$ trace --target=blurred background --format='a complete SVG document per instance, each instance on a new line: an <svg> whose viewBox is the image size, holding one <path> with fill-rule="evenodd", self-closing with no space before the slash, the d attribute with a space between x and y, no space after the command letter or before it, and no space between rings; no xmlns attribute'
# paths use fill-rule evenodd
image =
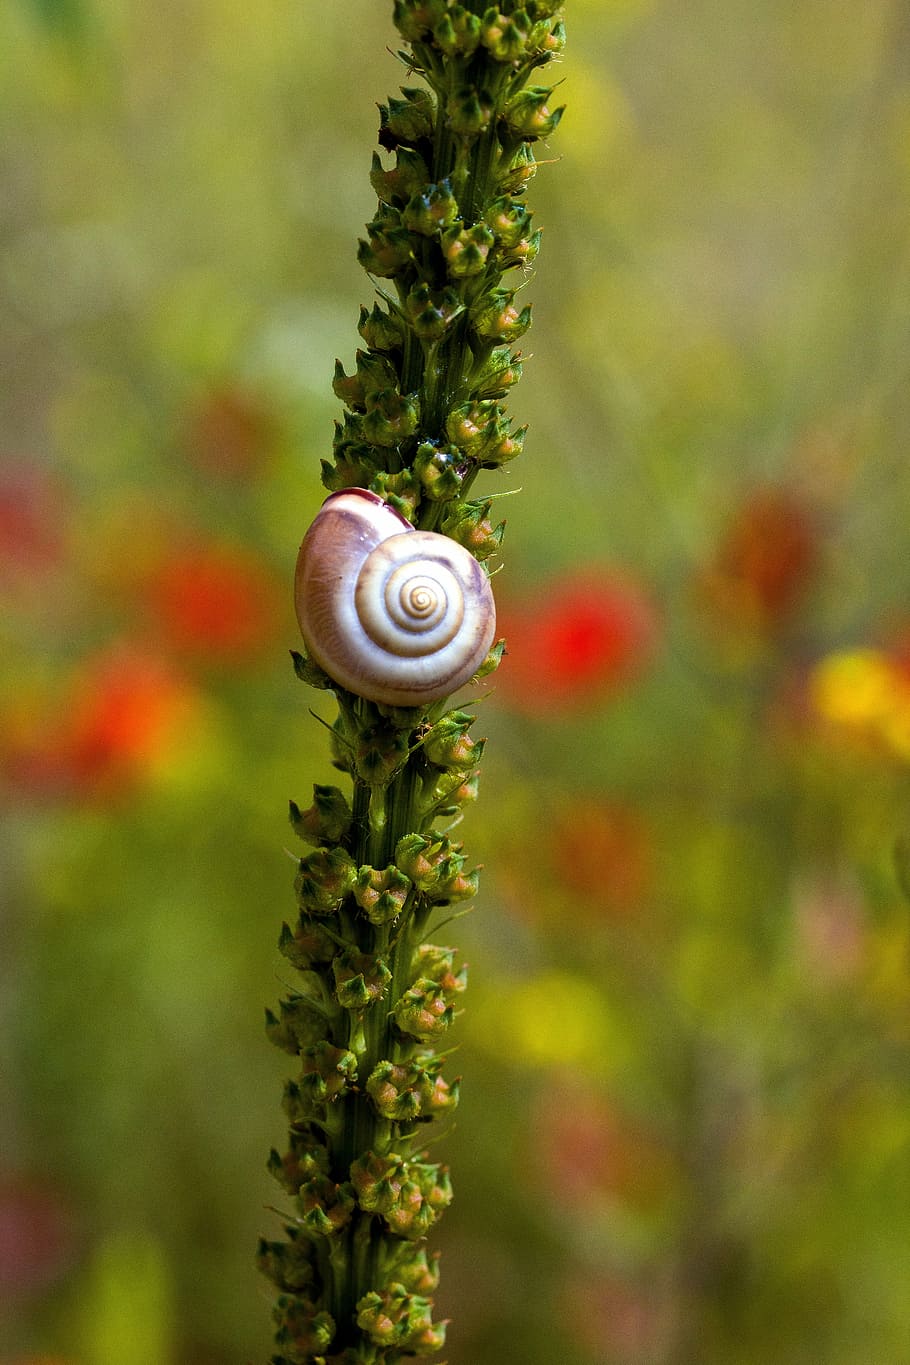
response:
<svg viewBox="0 0 910 1365"><path fill-rule="evenodd" d="M488 479L509 522L498 596L511 651L475 728L489 738L479 809L464 826L468 850L487 866L477 912L452 930L472 969L457 1064L466 1081L456 1129L435 1151L452 1163L457 1198L440 1231L449 1365L806 1365L907 1365L910 1330L910 1044L907 838L910 833L910 386L910 6L906 0L571 0L563 123L529 196L545 234L525 376L511 407L532 428L525 459ZM298 643L288 591L298 542L323 496L317 469L331 442L333 358L353 359L358 305L372 301L354 246L376 203L367 178L380 101L400 84L389 3L213 0L8 0L0 9L0 806L0 1363L7 1365L246 1365L270 1354L269 1292L252 1267L256 1238L277 1228L265 1157L285 1137L279 1090L289 1062L266 1043L261 1020L286 980L276 934L294 908L286 804L331 777L318 697L296 683L286 651Z"/></svg>

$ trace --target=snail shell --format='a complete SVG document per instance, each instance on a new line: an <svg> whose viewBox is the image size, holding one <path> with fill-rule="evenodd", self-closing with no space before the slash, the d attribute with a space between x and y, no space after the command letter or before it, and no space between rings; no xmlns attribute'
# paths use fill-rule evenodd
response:
<svg viewBox="0 0 910 1365"><path fill-rule="evenodd" d="M495 636L495 606L487 574L467 549L442 534L418 530L374 492L357 488L334 493L327 498L301 544L295 575L295 604L299 625L309 654L332 679L362 698L397 706L420 706L449 695L474 675L488 653Z"/></svg>

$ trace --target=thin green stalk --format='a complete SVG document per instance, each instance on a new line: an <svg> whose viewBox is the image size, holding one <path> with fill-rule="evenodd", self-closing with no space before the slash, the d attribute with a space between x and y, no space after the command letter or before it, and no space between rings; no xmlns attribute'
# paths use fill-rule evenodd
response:
<svg viewBox="0 0 910 1365"><path fill-rule="evenodd" d="M315 850L298 860L296 924L283 927L279 948L300 973L300 985L266 1021L272 1041L300 1060L300 1075L284 1089L290 1150L270 1156L270 1168L294 1203L281 1241L260 1243L259 1263L277 1286L275 1365L392 1365L440 1350L446 1328L433 1322L431 1294L439 1276L425 1239L452 1197L447 1171L422 1150L428 1124L457 1103L458 1082L444 1080L442 1045L466 981L453 949L425 942L427 927L438 908L451 920L475 897L478 877L449 831L475 796L483 743L468 736L474 717L448 706L449 662L425 692L379 681L372 646L361 692L353 666L321 648L319 630L326 613L309 615L305 595L297 610L311 657L294 655L301 679L336 694L339 712L333 731L333 761L352 781L350 798L335 786L316 786L311 808L290 807L294 829ZM381 110L380 142L395 164L375 159L371 179L379 201L358 258L376 282L380 302L361 312L359 331L365 345L350 376L336 363L334 390L347 407L322 476L331 493L354 490L325 544L332 557L325 581L350 585L361 570L346 558L351 518L381 516L382 524L425 530L443 565L457 560L484 605L492 601L481 565L498 552L503 532L490 521L492 501L467 497L482 471L496 471L521 452L524 431L514 429L502 401L521 375L520 355L511 349L530 324L530 308L519 308L504 274L528 267L540 246L522 195L534 172L533 144L555 131L562 111L549 109L550 91L527 81L562 49L564 37L559 0L501 0L501 9L447 0L394 0L394 21L409 48L409 77L422 76L428 89L407 86ZM462 667L467 679L493 638L491 625ZM500 641L474 676L493 671L503 654ZM389 647L399 680L402 656ZM309 583L305 541L302 582Z"/></svg>

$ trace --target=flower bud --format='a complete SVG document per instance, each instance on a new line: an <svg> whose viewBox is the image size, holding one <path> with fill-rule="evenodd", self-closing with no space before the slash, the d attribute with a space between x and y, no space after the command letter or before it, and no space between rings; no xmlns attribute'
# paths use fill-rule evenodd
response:
<svg viewBox="0 0 910 1365"><path fill-rule="evenodd" d="M296 1196L302 1184L320 1175L328 1175L329 1155L327 1147L319 1145L312 1135L316 1130L312 1129L308 1132L291 1132L288 1152L282 1157L275 1149L271 1151L267 1165L268 1171L290 1195Z"/></svg>
<svg viewBox="0 0 910 1365"><path fill-rule="evenodd" d="M336 1326L333 1318L326 1311L316 1311L316 1307L309 1300L283 1295L276 1302L273 1312L273 1318L277 1325L275 1344L293 1360L306 1360L314 1358L326 1350L335 1336Z"/></svg>
<svg viewBox="0 0 910 1365"><path fill-rule="evenodd" d="M402 1284L410 1293L429 1294L438 1289L440 1252L434 1252L430 1262L425 1246L417 1246L408 1242L400 1242L393 1248L387 1248L386 1270L391 1282Z"/></svg>
<svg viewBox="0 0 910 1365"><path fill-rule="evenodd" d="M340 953L333 961L333 972L336 984L335 994L339 1004L345 1009L358 1010L366 1008L382 998L392 978L391 973L381 957L365 953L349 948Z"/></svg>
<svg viewBox="0 0 910 1365"><path fill-rule="evenodd" d="M291 1055L297 1055L302 1048L319 1041L325 1035L325 1016L314 1008L305 996L296 996L279 1002L279 1018L271 1010L266 1009L266 1034L271 1042Z"/></svg>
<svg viewBox="0 0 910 1365"><path fill-rule="evenodd" d="M433 32L434 40L446 56L450 58L457 56L468 57L476 50L480 40L481 19L461 4L455 4L451 8L436 25Z"/></svg>
<svg viewBox="0 0 910 1365"><path fill-rule="evenodd" d="M497 434L497 439L490 442L483 452L483 466L491 468L499 466L516 457L522 453L524 440L529 427L525 426L502 434Z"/></svg>
<svg viewBox="0 0 910 1365"><path fill-rule="evenodd" d="M300 680L308 685L321 690L328 690L334 688L334 683L315 662L299 651L291 650L291 656L295 673Z"/></svg>
<svg viewBox="0 0 910 1365"><path fill-rule="evenodd" d="M380 872L368 865L359 868L353 892L356 901L371 923L377 926L388 924L402 912L411 888L411 880L393 864Z"/></svg>
<svg viewBox="0 0 910 1365"><path fill-rule="evenodd" d="M466 771L476 766L482 753L483 741L475 742L466 734L476 718L458 710L446 713L427 733L423 742L424 755L429 762L440 768Z"/></svg>
<svg viewBox="0 0 910 1365"><path fill-rule="evenodd" d="M303 1215L302 1222L308 1232L322 1236L330 1237L339 1233L350 1221L357 1203L352 1188L347 1182L337 1186L328 1176L316 1176L301 1187L298 1197L299 1206Z"/></svg>
<svg viewBox="0 0 910 1365"><path fill-rule="evenodd" d="M512 248L530 231L531 215L522 202L509 196L501 196L490 204L484 215L484 221L490 229L499 245Z"/></svg>
<svg viewBox="0 0 910 1365"><path fill-rule="evenodd" d="M257 1249L256 1262L258 1269L270 1279L280 1291L299 1296L305 1291L313 1287L316 1272L315 1265L315 1249L312 1243L295 1229L289 1229L289 1242L271 1242L260 1238Z"/></svg>
<svg viewBox="0 0 910 1365"><path fill-rule="evenodd" d="M363 430L366 437L375 444L385 447L393 447L410 437L418 429L420 418L420 407L418 394L402 395L391 387L369 395L367 399L367 412L363 420Z"/></svg>
<svg viewBox="0 0 910 1365"><path fill-rule="evenodd" d="M393 474L382 471L371 478L367 486L409 520L413 519L414 514L422 496L423 490L416 476L409 470L405 469Z"/></svg>
<svg viewBox="0 0 910 1365"><path fill-rule="evenodd" d="M537 165L532 146L528 143L523 142L513 156L505 173L501 174L498 185L505 194L517 194L522 192L536 173Z"/></svg>
<svg viewBox="0 0 910 1365"><path fill-rule="evenodd" d="M425 186L429 179L429 171L425 161L417 152L401 145L396 152L396 166L390 170L385 169L378 154L373 153L370 183L379 198L387 204L397 201L403 206L411 197Z"/></svg>
<svg viewBox="0 0 910 1365"><path fill-rule="evenodd" d="M468 139L475 137L489 126L493 112L493 104L473 86L466 86L451 96L447 105L447 126L453 134Z"/></svg>
<svg viewBox="0 0 910 1365"><path fill-rule="evenodd" d="M522 365L519 352L512 353L508 346L499 346L494 348L473 376L472 388L477 397L484 399L496 399L504 397L507 391L521 379Z"/></svg>
<svg viewBox="0 0 910 1365"><path fill-rule="evenodd" d="M371 785L386 785L407 761L409 753L408 735L387 722L381 721L361 732L354 756L354 766L359 777Z"/></svg>
<svg viewBox="0 0 910 1365"><path fill-rule="evenodd" d="M358 331L369 348L373 351L390 351L398 349L403 345L404 336L401 323L396 316L383 310L378 304L374 304L372 310L368 312L366 308L361 305Z"/></svg>
<svg viewBox="0 0 910 1365"><path fill-rule="evenodd" d="M418 446L413 465L414 472L420 481L425 495L433 501L447 501L456 497L463 482L465 470L464 462L458 452L436 446L433 442L425 441Z"/></svg>
<svg viewBox="0 0 910 1365"><path fill-rule="evenodd" d="M429 33L442 17L446 9L446 0L394 0L393 21L405 39L409 41L418 41Z"/></svg>
<svg viewBox="0 0 910 1365"><path fill-rule="evenodd" d="M435 1353L445 1342L445 1324L433 1325L432 1320L432 1304L428 1299L407 1292L403 1285L394 1283L381 1293L370 1291L357 1302L357 1325L377 1347L405 1351L410 1355L424 1355Z"/></svg>
<svg viewBox="0 0 910 1365"><path fill-rule="evenodd" d="M366 1088L381 1116L398 1122L411 1123L456 1108L459 1096L459 1081L451 1086L438 1074L443 1061L431 1054L421 1061L417 1059L397 1065L389 1061L380 1062L369 1077Z"/></svg>
<svg viewBox="0 0 910 1365"><path fill-rule="evenodd" d="M352 1052L332 1046L328 1041L322 1040L301 1051L302 1069L300 1084L301 1092L306 1094L313 1103L325 1104L334 1102L357 1080L358 1059Z"/></svg>
<svg viewBox="0 0 910 1365"><path fill-rule="evenodd" d="M401 93L405 99L390 98L387 106L379 105L381 122L379 136L380 145L392 151L400 143L413 144L433 135L436 109L434 100L428 91L420 88L402 88Z"/></svg>
<svg viewBox="0 0 910 1365"><path fill-rule="evenodd" d="M451 1186L446 1169L430 1163L407 1160L394 1154L382 1157L368 1151L351 1165L351 1181L361 1207L366 1212L380 1214L397 1236L417 1240L423 1237L451 1200Z"/></svg>
<svg viewBox="0 0 910 1365"><path fill-rule="evenodd" d="M481 41L495 60L508 63L518 62L526 55L531 25L527 12L523 9L516 9L509 18L491 7L484 15L481 30Z"/></svg>
<svg viewBox="0 0 910 1365"><path fill-rule="evenodd" d="M352 889L356 872L356 866L350 856L342 849L337 848L321 849L300 860L295 887L302 909L313 915L330 915L339 909L343 899Z"/></svg>
<svg viewBox="0 0 910 1365"><path fill-rule="evenodd" d="M411 198L402 212L402 222L407 229L425 236L434 236L438 230L450 227L459 219L459 207L451 188L450 182L446 179L437 184L431 184L420 188Z"/></svg>
<svg viewBox="0 0 910 1365"><path fill-rule="evenodd" d="M427 284L421 283L412 288L405 301L405 308L416 336L427 341L436 341L440 339L454 320L465 310L457 291L448 286L441 291L431 291Z"/></svg>
<svg viewBox="0 0 910 1365"><path fill-rule="evenodd" d="M290 818L295 834L306 842L318 845L322 844L329 845L340 843L347 837L354 815L345 796L337 787L319 784L313 784L314 804L303 813L294 802L290 801Z"/></svg>
<svg viewBox="0 0 910 1365"><path fill-rule="evenodd" d="M482 502L455 503L446 513L440 525L440 531L468 549L478 560L483 561L498 551L501 545L505 527L504 521L494 528L489 518L492 505L490 501Z"/></svg>
<svg viewBox="0 0 910 1365"><path fill-rule="evenodd" d="M367 226L368 240L359 239L357 260L369 274L382 278L392 278L412 259L413 251L409 233L404 226L391 222L375 220Z"/></svg>
<svg viewBox="0 0 910 1365"><path fill-rule="evenodd" d="M471 310L471 320L478 337L496 342L513 343L528 330L531 323L531 309L530 304L520 311L513 305L514 291L504 290L493 290L481 297Z"/></svg>
<svg viewBox="0 0 910 1365"><path fill-rule="evenodd" d="M468 229L460 229L457 223L442 233L441 244L450 277L454 279L464 278L481 273L485 268L490 248L494 240L493 234L485 224L479 223Z"/></svg>
<svg viewBox="0 0 910 1365"><path fill-rule="evenodd" d="M552 94L552 89L541 87L529 87L520 91L510 100L503 113L502 117L508 131L516 136L526 140L549 137L554 131L560 122L565 106L550 111L548 102Z"/></svg>
<svg viewBox="0 0 910 1365"><path fill-rule="evenodd" d="M451 409L446 419L446 433L451 441L468 457L480 457L490 441L497 436L499 419L505 414L493 401L481 400L463 404Z"/></svg>

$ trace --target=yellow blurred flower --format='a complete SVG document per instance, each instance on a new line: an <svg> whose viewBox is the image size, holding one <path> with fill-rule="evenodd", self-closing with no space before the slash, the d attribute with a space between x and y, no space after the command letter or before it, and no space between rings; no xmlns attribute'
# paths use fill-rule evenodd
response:
<svg viewBox="0 0 910 1365"><path fill-rule="evenodd" d="M848 729L862 737L881 744L896 757L910 760L910 677L902 666L884 651L867 647L830 654L814 668L809 678L809 695L814 710L824 720Z"/></svg>

